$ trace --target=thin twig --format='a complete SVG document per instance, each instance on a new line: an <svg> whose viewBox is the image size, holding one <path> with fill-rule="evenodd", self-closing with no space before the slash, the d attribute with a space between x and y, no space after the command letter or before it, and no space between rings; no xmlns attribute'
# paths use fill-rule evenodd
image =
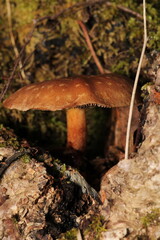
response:
<svg viewBox="0 0 160 240"><path fill-rule="evenodd" d="M10 0L6 0L7 15L8 19L9 30L11 42L13 46L14 52L17 59L19 56L19 52L17 47L16 44L14 36L12 29L12 22L11 11ZM22 64L21 59L19 59L19 63L18 63L21 73L23 79L27 78L26 77L24 70L22 68Z"/></svg>
<svg viewBox="0 0 160 240"><path fill-rule="evenodd" d="M23 63L22 68L26 67L27 64L31 58L34 53L34 51L33 51L24 59Z"/></svg>
<svg viewBox="0 0 160 240"><path fill-rule="evenodd" d="M144 29L144 39L143 46L139 62L137 71L133 88L131 100L129 112L128 122L127 129L126 140L125 153L125 157L126 161L128 159L129 151L129 141L130 135L131 123L133 111L133 109L135 97L137 87L140 73L142 62L146 47L147 41L147 33L146 16L146 4L145 0L143 0L143 13Z"/></svg>
<svg viewBox="0 0 160 240"><path fill-rule="evenodd" d="M84 36L87 44L89 48L93 58L101 74L104 74L105 72L95 52L93 47L89 36L85 25L84 25L82 21L78 21L78 25L79 24L83 31Z"/></svg>
<svg viewBox="0 0 160 240"><path fill-rule="evenodd" d="M18 66L18 62L19 63L17 59L15 62L15 64L13 70L10 77L9 77L7 82L2 90L0 97L0 102L1 102L8 89L15 74L16 70Z"/></svg>
<svg viewBox="0 0 160 240"><path fill-rule="evenodd" d="M125 12L130 14L135 17L141 20L143 20L143 16L140 14L126 7L119 5L117 5L117 8Z"/></svg>
<svg viewBox="0 0 160 240"><path fill-rule="evenodd" d="M15 61L15 63L12 71L10 77L9 77L7 82L2 90L1 94L0 95L0 102L1 102L9 87L12 81L14 76L20 60L20 58L24 52L25 50L25 48L29 43L35 28L36 28L36 25L34 25L32 29L29 33L26 38L26 41L19 54L19 56Z"/></svg>

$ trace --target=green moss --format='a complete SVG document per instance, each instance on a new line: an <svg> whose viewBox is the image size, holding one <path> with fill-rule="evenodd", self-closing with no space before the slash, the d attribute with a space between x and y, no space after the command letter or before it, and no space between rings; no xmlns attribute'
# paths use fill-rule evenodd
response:
<svg viewBox="0 0 160 240"><path fill-rule="evenodd" d="M66 232L67 233L62 234L60 238L57 239L60 240L77 240L77 229L74 228L72 229L71 230Z"/></svg>
<svg viewBox="0 0 160 240"><path fill-rule="evenodd" d="M6 142L1 142L0 145L0 147L6 147L7 146Z"/></svg>
<svg viewBox="0 0 160 240"><path fill-rule="evenodd" d="M53 168L54 168L56 172L57 170L60 174L64 175L65 171L67 170L66 165L67 164L62 164L60 160L58 159L54 159Z"/></svg>
<svg viewBox="0 0 160 240"><path fill-rule="evenodd" d="M88 235L88 233L91 237L91 239L98 240L100 239L101 235L102 232L107 231L105 227L104 226L105 221L104 220L103 216L96 216L94 217L93 218L91 224L88 226L84 233L85 236L85 234Z"/></svg>
<svg viewBox="0 0 160 240"><path fill-rule="evenodd" d="M149 83L144 84L141 89L142 93L141 91L141 96L144 100L148 98L149 94L149 89L151 85L152 87L153 83L151 82L147 82Z"/></svg>
<svg viewBox="0 0 160 240"><path fill-rule="evenodd" d="M31 161L31 157L30 159L29 155L26 154L22 156L21 159L24 163L29 163Z"/></svg>
<svg viewBox="0 0 160 240"><path fill-rule="evenodd" d="M20 146L20 144L16 137L11 137L11 138L7 140L7 145L11 146L16 149Z"/></svg>
<svg viewBox="0 0 160 240"><path fill-rule="evenodd" d="M35 17L36 13L36 10L38 6L38 2L40 1L36 0L31 2L32 1L20 0L16 0L15 3L16 4L12 6L12 13L13 17L17 20L15 26L21 26L25 24L31 23Z"/></svg>
<svg viewBox="0 0 160 240"><path fill-rule="evenodd" d="M6 128L2 126L2 128L0 130L0 139L1 139L0 143L0 147L14 147L12 148L16 150L20 148L20 143L17 137L10 128Z"/></svg>
<svg viewBox="0 0 160 240"><path fill-rule="evenodd" d="M47 0L45 0L41 3L41 5L39 0L30 1L24 0L14 0L13 3L15 3L11 5L12 15L13 18L16 19L14 26L16 27L20 27L24 25L31 24L32 24L35 19L49 13L54 6L55 5L55 1Z"/></svg>
<svg viewBox="0 0 160 240"><path fill-rule="evenodd" d="M2 142L1 144L0 142L0 147L6 147L6 142Z"/></svg>
<svg viewBox="0 0 160 240"><path fill-rule="evenodd" d="M152 209L151 212L146 214L146 216L144 216L141 220L144 227L146 228L153 225L160 225L160 208L154 208L156 209Z"/></svg>

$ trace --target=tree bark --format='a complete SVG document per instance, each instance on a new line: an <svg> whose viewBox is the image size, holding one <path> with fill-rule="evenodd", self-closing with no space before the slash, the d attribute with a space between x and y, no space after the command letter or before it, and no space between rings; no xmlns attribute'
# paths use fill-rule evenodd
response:
<svg viewBox="0 0 160 240"><path fill-rule="evenodd" d="M90 187L79 173L71 168L68 170L66 166L59 163L47 153L40 152L36 149L29 147L26 142L19 142L15 135L4 128L2 128L0 132L0 143L1 141L0 153L0 178L0 239L5 240L9 239L14 240L34 240L41 239L48 240L57 239L60 234L75 227L78 227L78 223L89 210L96 205L96 201L94 199L98 200L98 195L95 190Z"/></svg>
<svg viewBox="0 0 160 240"><path fill-rule="evenodd" d="M136 155L128 160L122 160L117 165L112 168L103 176L101 184L101 190L100 192L103 205L101 209L101 213L104 217L107 223L106 227L107 231L102 234L102 239L127 239L151 239L159 239L160 235L160 199L160 142L159 138L160 126L160 110L158 105L157 105L150 99L145 107L146 115L145 123L143 128L144 140ZM152 93L152 86L150 90Z"/></svg>

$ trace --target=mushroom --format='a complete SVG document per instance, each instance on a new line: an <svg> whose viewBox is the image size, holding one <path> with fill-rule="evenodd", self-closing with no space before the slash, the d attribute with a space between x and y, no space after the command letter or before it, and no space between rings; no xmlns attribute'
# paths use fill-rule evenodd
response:
<svg viewBox="0 0 160 240"><path fill-rule="evenodd" d="M94 105L107 108L129 106L131 97L132 89L132 84L130 80L121 76L114 74L103 74L105 75L89 76L83 76L63 78L59 79L55 79L38 83L31 84L21 88L4 101L3 103L6 108L12 109L16 109L26 111L30 109L49 110L54 111L58 110L67 109L67 147L71 147L76 150L82 151L85 149L86 141L86 123L84 106L90 106Z"/></svg>

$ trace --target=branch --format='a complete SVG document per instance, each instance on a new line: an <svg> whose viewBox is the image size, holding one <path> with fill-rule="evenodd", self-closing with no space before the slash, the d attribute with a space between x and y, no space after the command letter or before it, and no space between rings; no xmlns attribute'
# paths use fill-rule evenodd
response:
<svg viewBox="0 0 160 240"><path fill-rule="evenodd" d="M78 23L82 29L84 34L85 39L89 49L90 49L90 51L99 71L101 74L104 74L105 72L95 52L93 47L89 36L87 31L86 27L82 21L78 21Z"/></svg>
<svg viewBox="0 0 160 240"><path fill-rule="evenodd" d="M141 20L143 20L143 16L140 14L126 7L119 5L117 5L117 8L125 12L130 14L135 17Z"/></svg>
<svg viewBox="0 0 160 240"><path fill-rule="evenodd" d="M30 33L28 34L26 38L26 42L22 48L19 54L19 56L15 61L15 62L11 75L8 79L7 83L4 87L0 95L0 102L1 102L9 87L15 74L17 68L22 55L24 53L25 49L25 48L29 43L32 37L34 30L36 27L36 25L34 25Z"/></svg>
<svg viewBox="0 0 160 240"><path fill-rule="evenodd" d="M129 141L130 135L131 123L133 111L133 109L135 97L137 87L140 73L142 62L144 55L146 47L147 41L147 33L146 16L146 5L145 0L143 0L143 13L144 29L144 37L143 46L139 62L137 71L133 88L131 100L129 112L128 122L127 129L126 140L125 153L125 157L126 161L128 159L129 151Z"/></svg>

